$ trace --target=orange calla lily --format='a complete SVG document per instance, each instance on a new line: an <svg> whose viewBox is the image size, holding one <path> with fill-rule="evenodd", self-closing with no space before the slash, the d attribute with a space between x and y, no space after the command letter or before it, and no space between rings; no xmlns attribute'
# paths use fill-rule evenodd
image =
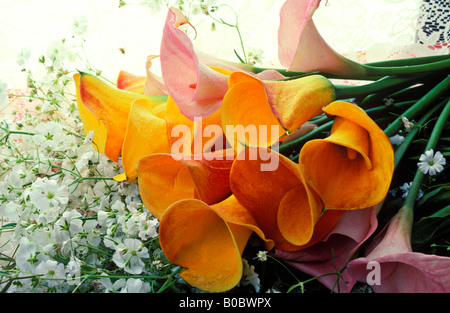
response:
<svg viewBox="0 0 450 313"><path fill-rule="evenodd" d="M213 205L208 205L202 201L194 199L188 199L176 202L167 209L160 222L160 231L159 236L162 249L168 260L185 268L180 275L185 281L194 286L208 292L222 292L227 291L236 286L242 278L243 268L241 255L251 234L255 230L260 236L264 236L255 225L255 221L245 208L237 202L233 195L221 202Z"/></svg>
<svg viewBox="0 0 450 313"><path fill-rule="evenodd" d="M313 75L288 81L274 80L262 80L242 72L233 72L229 78L229 89L223 100L222 107L222 126L226 132L228 127L234 127L240 125L246 128L257 127L257 131L262 130L255 139L248 135L240 140L245 146L270 146L278 142L282 138L298 129L311 118L322 113L322 107L335 100L335 90L330 81L321 75ZM263 130L268 134L264 137L260 137ZM233 143L233 139L229 137L229 140Z"/></svg>
<svg viewBox="0 0 450 313"><path fill-rule="evenodd" d="M207 153L199 155L184 156L182 160L176 159L172 154L154 154L146 156L140 159L137 165L139 185L139 189L143 203L152 215L160 219L168 207L175 202L184 199L199 199L209 204L216 203L228 197L231 193L229 185L229 174L234 157L234 150L224 150L215 152Z"/></svg>
<svg viewBox="0 0 450 313"><path fill-rule="evenodd" d="M116 84L117 88L123 90L132 92L137 93L144 94L144 89L146 78L145 76L139 76L122 70L119 73Z"/></svg>
<svg viewBox="0 0 450 313"><path fill-rule="evenodd" d="M340 212L322 212L322 202L318 196L305 182L302 174L297 164L274 151L263 148L248 148L240 153L247 154L246 157L238 155L231 170L230 179L231 190L236 198L250 213L265 236L273 241L276 248L287 251L299 250L321 239L320 237L327 233L338 219ZM269 157L278 159L278 166L268 171L261 171L262 166ZM322 214L326 217L319 223Z"/></svg>
<svg viewBox="0 0 450 313"><path fill-rule="evenodd" d="M100 147L102 152L113 161L116 163L121 155L123 143L127 127L129 114L133 101L140 98L147 98L151 106L158 106L167 101L167 97L152 96L148 96L119 89L114 86L109 84L97 77L86 73L74 74L77 90L77 105L83 113L81 116L86 133L90 130L99 130L102 136L98 135L93 138L98 140L95 144ZM90 113L83 109L88 109Z"/></svg>
<svg viewBox="0 0 450 313"><path fill-rule="evenodd" d="M333 125L330 136L324 139L313 140L306 143L300 152L299 163L307 183L318 193L327 209L342 209L346 210L365 208L375 205L383 200L389 188L393 172L394 162L394 155L392 146L387 136L369 116L360 108L354 104L342 101L335 101L324 108L324 112L331 116L336 116Z"/></svg>

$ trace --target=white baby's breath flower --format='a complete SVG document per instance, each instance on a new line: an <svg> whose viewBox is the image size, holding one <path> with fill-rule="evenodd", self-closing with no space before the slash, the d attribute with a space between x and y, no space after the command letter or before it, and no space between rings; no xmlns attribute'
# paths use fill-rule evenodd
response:
<svg viewBox="0 0 450 313"><path fill-rule="evenodd" d="M30 49L26 48L23 48L20 52L18 56L17 61L16 61L19 66L23 66L28 60L30 57L31 53Z"/></svg>
<svg viewBox="0 0 450 313"><path fill-rule="evenodd" d="M77 17L75 18L73 23L72 28L75 34L82 36L83 35L87 32L88 26L88 21L87 17L83 16L79 17Z"/></svg>
<svg viewBox="0 0 450 313"><path fill-rule="evenodd" d="M430 174L428 175L433 176L435 175L443 170L443 164L444 166L446 164L446 160L442 154L442 153L438 151L438 152L434 153L433 149L430 149L420 156L420 161L418 164L419 169L420 169L423 174Z"/></svg>
<svg viewBox="0 0 450 313"><path fill-rule="evenodd" d="M54 260L50 259L46 261L39 264L36 269L36 274L41 275L41 279L46 280L49 287L54 287L62 283L65 279L65 274L64 265Z"/></svg>
<svg viewBox="0 0 450 313"><path fill-rule="evenodd" d="M389 138L392 145L399 145L404 141L405 137L398 134L396 134L396 135Z"/></svg>
<svg viewBox="0 0 450 313"><path fill-rule="evenodd" d="M82 231L82 225L81 214L74 210L70 210L72 211L67 211L63 213L62 217L55 223L54 229L52 233L52 238L58 243L62 243L68 240L77 234Z"/></svg>
<svg viewBox="0 0 450 313"><path fill-rule="evenodd" d="M123 242L116 246L116 251L113 256L113 260L115 264L121 268L124 268L125 271L131 274L139 274L144 270L145 264L141 259L149 258L148 249L144 247L141 241L137 239L127 238Z"/></svg>
<svg viewBox="0 0 450 313"><path fill-rule="evenodd" d="M242 285L246 286L250 284L254 287L256 292L259 292L260 288L260 282L259 275L254 271L255 267L253 265L249 265L247 260L243 258L243 266L244 264L243 271L243 277L241 281Z"/></svg>
<svg viewBox="0 0 450 313"><path fill-rule="evenodd" d="M38 178L31 186L29 191L29 195L31 203L41 210L48 210L52 206L64 205L68 203L69 194L68 187L64 185L59 185L58 187L58 182L55 180L51 180L47 178Z"/></svg>
<svg viewBox="0 0 450 313"><path fill-rule="evenodd" d="M402 121L404 124L405 129L409 132L410 130L411 132L411 130L414 125L414 124L409 121L408 118L404 117L402 117Z"/></svg>
<svg viewBox="0 0 450 313"><path fill-rule="evenodd" d="M149 283L146 283L140 279L130 278L126 280L126 286L121 291L121 293L147 293L150 291L150 287Z"/></svg>
<svg viewBox="0 0 450 313"><path fill-rule="evenodd" d="M78 284L80 283L81 269L81 261L72 254L69 262L66 266L67 278L67 283L70 285Z"/></svg>
<svg viewBox="0 0 450 313"><path fill-rule="evenodd" d="M403 191L402 198L405 199L408 195L410 189L412 185L412 182L408 183L404 183L399 189ZM419 200L423 195L423 191L420 189L419 188L418 194L416 198L416 200Z"/></svg>
<svg viewBox="0 0 450 313"><path fill-rule="evenodd" d="M257 259L262 262L263 262L267 261L267 251L259 251L257 254Z"/></svg>

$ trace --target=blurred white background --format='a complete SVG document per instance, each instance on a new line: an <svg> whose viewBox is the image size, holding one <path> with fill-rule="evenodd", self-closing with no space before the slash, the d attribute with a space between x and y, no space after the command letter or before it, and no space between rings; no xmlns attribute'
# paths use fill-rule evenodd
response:
<svg viewBox="0 0 450 313"><path fill-rule="evenodd" d="M146 55L159 54L159 46L167 9L165 2L176 2L159 0L125 0L126 5L119 7L119 0L0 0L0 80L7 83L9 88L26 87L26 75L20 71L25 66L39 72L42 65L37 62L40 56L45 55L55 42L65 38L67 43L80 43L80 37L74 32L81 32L84 39L86 57L92 67L103 71L104 75L114 79L120 70L126 70L144 76ZM328 43L338 52L351 55L358 51L376 51L372 55L373 60L385 58L394 47L413 44L415 40L418 13L421 0L324 0L313 18L319 30ZM205 2L220 4L225 3L231 6L239 15L239 26L247 50L263 51L262 60L267 64L277 63L277 34L279 19L279 10L284 1L280 0L217 0ZM199 35L194 42L197 48L211 54L228 60L237 61L233 49L240 51L240 43L235 29L216 24L215 32L211 30L212 19L201 13L193 12L189 18L196 27ZM225 8L217 15L234 24L234 16ZM18 58L27 62L21 66L17 63ZM125 49L125 55L120 50Z"/></svg>

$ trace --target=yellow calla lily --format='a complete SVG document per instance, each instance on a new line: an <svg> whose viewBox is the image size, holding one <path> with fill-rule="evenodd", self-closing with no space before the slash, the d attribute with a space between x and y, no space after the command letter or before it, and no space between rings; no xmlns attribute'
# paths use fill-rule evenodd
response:
<svg viewBox="0 0 450 313"><path fill-rule="evenodd" d="M364 208L376 205L384 199L389 188L393 172L394 162L394 155L392 146L388 138L375 122L360 108L354 104L342 101L335 101L324 108L324 112L331 116L335 116L330 136L324 139L313 140L306 143L300 152L299 163L307 183L318 193L327 209L342 209L347 210Z"/></svg>
<svg viewBox="0 0 450 313"><path fill-rule="evenodd" d="M157 106L167 101L167 97L152 96L148 96L119 89L114 86L109 84L97 77L86 73L81 73L74 76L77 89L77 105L82 112L81 116L83 123L85 132L92 130L100 132L93 138L98 141L93 143L100 147L101 151L109 158L116 163L121 155L123 143L127 127L129 114L133 101L140 98L147 98L152 106ZM90 114L83 110L88 109Z"/></svg>
<svg viewBox="0 0 450 313"><path fill-rule="evenodd" d="M282 138L298 129L311 118L322 113L321 108L335 100L335 90L330 81L321 75L313 75L287 81L275 80L262 80L254 76L241 72L233 72L229 78L229 89L223 100L222 107L222 125L225 133L228 127L235 127L239 125L248 128L256 127L258 134L255 138L247 134L238 141L247 146L270 146L277 143ZM229 138L231 144L237 141L232 138ZM263 131L267 134L261 137Z"/></svg>

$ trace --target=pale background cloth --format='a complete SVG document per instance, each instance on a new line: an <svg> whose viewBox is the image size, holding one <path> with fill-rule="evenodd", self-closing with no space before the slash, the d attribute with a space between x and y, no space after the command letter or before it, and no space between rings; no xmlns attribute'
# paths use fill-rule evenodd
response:
<svg viewBox="0 0 450 313"><path fill-rule="evenodd" d="M73 34L72 26L75 19L86 17L88 29L85 35L85 48L90 64L97 69L101 69L106 76L114 80L119 70L126 70L144 76L146 55L159 55L159 46L167 9L162 5L158 7L148 5L158 1L128 0L126 5L119 8L119 0L0 0L0 80L7 83L8 88L21 88L25 86L26 76L16 62L18 56L23 48L31 51L29 66L35 72L43 71L42 65L36 63L52 41L64 39L70 41ZM394 56L405 47L415 43L419 10L422 0L324 0L314 16L314 21L325 40L337 51L358 60L360 50L366 52L364 61L374 61L386 59ZM263 49L263 61L268 65L277 65L277 33L279 21L279 10L284 1L280 0L216 0L216 4L227 3L239 13L239 24L246 48ZM202 14L192 14L191 23L197 27L198 36L194 41L195 47L210 54L236 62L233 50L241 51L238 37L235 30L218 24L216 30L211 32L211 19ZM234 22L234 16L224 9L222 15L226 21ZM414 51L413 55L424 53L433 54L442 54L442 50ZM119 48L125 48L125 56L120 52ZM407 52L402 54L409 56Z"/></svg>

